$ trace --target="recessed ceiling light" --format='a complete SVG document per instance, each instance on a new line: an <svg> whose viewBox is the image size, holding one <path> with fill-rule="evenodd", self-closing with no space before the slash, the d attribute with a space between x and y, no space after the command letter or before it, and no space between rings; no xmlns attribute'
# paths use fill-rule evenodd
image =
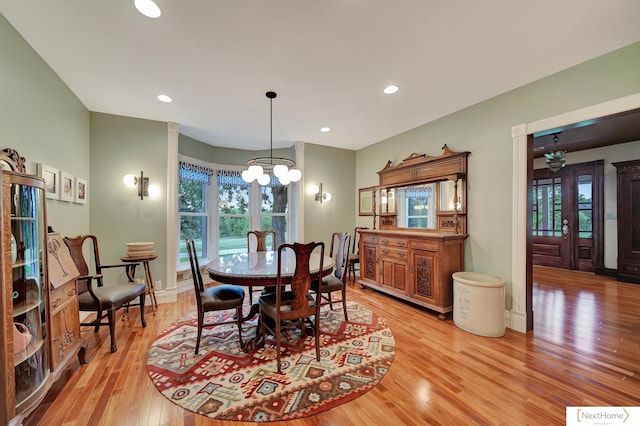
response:
<svg viewBox="0 0 640 426"><path fill-rule="evenodd" d="M387 94L392 94L396 93L399 89L400 88L396 85L390 85L386 87L385 86L384 93Z"/></svg>
<svg viewBox="0 0 640 426"><path fill-rule="evenodd" d="M326 127L323 127L319 130L322 132L330 132L331 129L330 128L325 126Z"/></svg>
<svg viewBox="0 0 640 426"><path fill-rule="evenodd" d="M168 103L172 102L172 98L167 95L163 94L157 96L157 99L162 102Z"/></svg>
<svg viewBox="0 0 640 426"><path fill-rule="evenodd" d="M144 15L150 18L157 18L161 15L161 11L157 4L150 0L134 0L134 4L137 10Z"/></svg>

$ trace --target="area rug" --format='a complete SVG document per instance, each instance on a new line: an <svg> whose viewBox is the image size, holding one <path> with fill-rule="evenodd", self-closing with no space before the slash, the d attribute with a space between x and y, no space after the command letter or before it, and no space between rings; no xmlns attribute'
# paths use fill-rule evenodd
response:
<svg viewBox="0 0 640 426"><path fill-rule="evenodd" d="M267 422L300 418L314 415L355 399L374 387L388 371L395 355L395 341L391 331L375 313L355 303L348 303L349 321L344 321L341 307L334 311L323 308L321 322L321 361L317 362L315 356L315 340L311 335L303 339L298 331L290 331L282 345L282 374L276 372L275 342L271 336L267 337L264 347L249 355L240 350L236 324L204 328L199 353L194 354L197 331L197 314L193 312L179 319L161 333L151 347L147 363L148 372L157 389L174 403L189 411L220 420ZM243 335L245 339L255 335L256 321L244 324ZM233 315L232 310L222 315Z"/></svg>

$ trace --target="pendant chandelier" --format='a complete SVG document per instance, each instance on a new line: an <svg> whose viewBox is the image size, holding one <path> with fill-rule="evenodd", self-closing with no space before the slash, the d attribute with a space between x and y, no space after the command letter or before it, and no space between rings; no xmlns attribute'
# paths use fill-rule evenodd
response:
<svg viewBox="0 0 640 426"><path fill-rule="evenodd" d="M566 162L565 155L566 151L559 151L557 148L557 143L559 139L558 134L560 133L553 133L552 135L553 137L554 147L552 151L544 154L546 158L546 164L549 170L553 172L557 172L564 167Z"/></svg>
<svg viewBox="0 0 640 426"><path fill-rule="evenodd" d="M294 160L278 157L273 157L273 117L272 110L273 100L277 95L274 91L266 92L266 97L270 99L270 157L255 157L247 162L248 169L242 172L242 179L249 183L257 180L259 184L264 186L269 184L271 180L270 171L278 178L279 182L283 185L298 181L302 178L302 173L299 169L295 168L296 164Z"/></svg>

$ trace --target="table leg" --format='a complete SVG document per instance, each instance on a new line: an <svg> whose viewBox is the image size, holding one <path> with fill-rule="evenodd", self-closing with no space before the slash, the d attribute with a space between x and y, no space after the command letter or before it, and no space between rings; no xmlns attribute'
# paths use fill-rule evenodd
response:
<svg viewBox="0 0 640 426"><path fill-rule="evenodd" d="M260 334L260 325L261 319L259 315L256 328L255 336L251 337L244 342L242 349L245 353L252 353L256 351L263 344L262 337ZM247 322L259 314L259 304L256 302L251 305L249 313L242 318L243 322Z"/></svg>
<svg viewBox="0 0 640 426"><path fill-rule="evenodd" d="M151 275L148 261L144 261L143 264L145 270L145 274L147 283L148 294L150 295L150 299L152 307L152 311L154 316L156 315L156 311L158 306L157 301L155 295L154 287Z"/></svg>

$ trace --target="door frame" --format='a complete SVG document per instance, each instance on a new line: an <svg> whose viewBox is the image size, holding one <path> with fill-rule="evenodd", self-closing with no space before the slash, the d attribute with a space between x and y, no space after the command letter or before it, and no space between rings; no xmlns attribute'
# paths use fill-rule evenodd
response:
<svg viewBox="0 0 640 426"><path fill-rule="evenodd" d="M513 185L512 210L512 264L511 287L511 310L507 312L507 316L509 327L517 331L526 332L533 329L533 315L531 233L531 181L533 173L533 134L584 121L640 108L640 92L631 95L540 120L514 125L511 130L513 145L512 169Z"/></svg>

